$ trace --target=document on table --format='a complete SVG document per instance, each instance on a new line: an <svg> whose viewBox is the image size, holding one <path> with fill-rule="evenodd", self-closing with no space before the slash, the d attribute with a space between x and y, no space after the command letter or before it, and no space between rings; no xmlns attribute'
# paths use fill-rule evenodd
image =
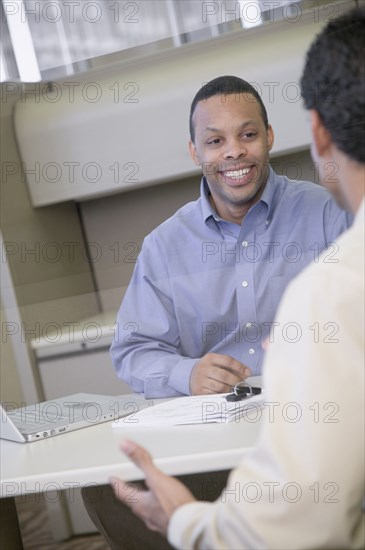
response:
<svg viewBox="0 0 365 550"><path fill-rule="evenodd" d="M264 398L262 392L261 394L246 398L239 401L230 402L226 400L226 394L220 394L178 397L154 406L149 407L127 417L119 419L113 422L113 428L121 428L127 426L156 427L176 425L213 423L223 423L237 421L246 416L249 421L253 422L261 416L261 410L264 405Z"/></svg>

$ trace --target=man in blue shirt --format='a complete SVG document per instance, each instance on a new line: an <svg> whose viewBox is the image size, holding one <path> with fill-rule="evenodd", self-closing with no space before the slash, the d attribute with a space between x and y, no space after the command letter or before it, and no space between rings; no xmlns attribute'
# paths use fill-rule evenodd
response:
<svg viewBox="0 0 365 550"><path fill-rule="evenodd" d="M293 181L275 174L269 164L269 153L273 145L274 133L260 96L248 82L233 76L223 76L213 80L201 88L192 102L190 117L190 151L195 164L202 167L201 198L184 206L145 239L132 279L118 314L117 330L111 352L117 374L135 390L149 398L229 392L234 384L250 375L260 375L263 356L262 342L269 336L281 296L289 281L312 261L318 262L320 252L328 248L328 252L320 261L336 262L337 247L335 240L349 225L349 216L339 208L324 188L309 182ZM294 342L301 337L300 328L295 323L273 329L284 332L285 337Z"/></svg>

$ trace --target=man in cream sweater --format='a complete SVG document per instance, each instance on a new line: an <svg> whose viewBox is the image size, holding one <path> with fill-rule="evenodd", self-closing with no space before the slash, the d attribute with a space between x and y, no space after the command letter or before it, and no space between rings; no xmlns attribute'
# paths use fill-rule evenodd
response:
<svg viewBox="0 0 365 550"><path fill-rule="evenodd" d="M296 402L302 414L296 424L277 414L272 422L264 423L258 444L231 473L226 490L214 503L198 502L183 484L157 470L147 451L130 441L123 441L122 449L145 473L148 491L140 491L131 506L133 511L151 529L162 533L174 547L187 549L338 548L364 548L364 284L365 82L364 65L365 43L365 9L350 11L329 23L315 40L309 50L301 82L303 99L310 116L313 140L312 153L323 183L340 203L355 214L354 225L338 241L339 250L336 263L326 263L324 256L304 270L289 286L284 295L276 319L276 328L295 321L301 328L301 338L295 343L288 341L280 330L273 331L264 367L264 384L267 402L282 404ZM261 488L261 499L254 503L237 496L246 483L254 483ZM112 483L117 497L127 504L131 489L123 481L113 478ZM337 174L330 180L324 177L326 164L330 162L337 166ZM288 483L296 484L296 496L288 495L285 489Z"/></svg>

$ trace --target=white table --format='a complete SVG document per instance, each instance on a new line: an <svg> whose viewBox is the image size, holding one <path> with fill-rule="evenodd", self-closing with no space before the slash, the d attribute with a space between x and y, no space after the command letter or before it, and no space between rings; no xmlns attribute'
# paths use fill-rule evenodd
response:
<svg viewBox="0 0 365 550"><path fill-rule="evenodd" d="M73 486L80 487L90 484L106 484L111 475L117 475L128 481L143 478L142 474L118 448L122 438L130 438L146 447L154 457L157 465L165 472L172 475L178 475L231 468L237 465L246 450L254 445L258 437L260 421L250 422L243 418L241 421L224 424L204 424L189 426L178 426L159 428L144 428L131 425L120 429L112 429L111 422L104 423L36 442L22 444L0 439L1 467L1 497L11 497L32 492L36 493L54 490L65 490Z"/></svg>
<svg viewBox="0 0 365 550"><path fill-rule="evenodd" d="M187 426L172 426L160 428L145 428L131 423L117 429L112 429L112 421L50 438L23 444L0 439L1 482L0 497L8 502L13 501L15 496L37 493L51 494L53 502L58 496L60 504L65 493L70 501L80 488L89 485L99 485L108 483L110 476L116 475L127 481L143 479L143 475L119 449L120 442L125 438L132 439L147 448L155 459L155 463L167 474L176 475L231 469L239 463L245 452L254 446L258 438L261 421L242 417L239 422L233 422L226 424L203 424ZM61 529L59 536L54 532L55 537L61 539L65 532ZM59 515L63 514L61 503L58 510ZM18 528L15 520L14 531Z"/></svg>

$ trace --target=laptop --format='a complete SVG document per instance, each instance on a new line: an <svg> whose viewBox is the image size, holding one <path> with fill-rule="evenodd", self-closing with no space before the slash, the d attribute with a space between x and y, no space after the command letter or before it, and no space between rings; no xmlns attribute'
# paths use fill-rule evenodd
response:
<svg viewBox="0 0 365 550"><path fill-rule="evenodd" d="M133 394L118 396L110 396L82 393L77 393L65 397L17 408L11 403L6 403L6 409L0 404L1 415L0 438L22 443L36 441L105 422L117 419L128 415L132 415L140 410L154 404L151 400L147 401L141 396Z"/></svg>

